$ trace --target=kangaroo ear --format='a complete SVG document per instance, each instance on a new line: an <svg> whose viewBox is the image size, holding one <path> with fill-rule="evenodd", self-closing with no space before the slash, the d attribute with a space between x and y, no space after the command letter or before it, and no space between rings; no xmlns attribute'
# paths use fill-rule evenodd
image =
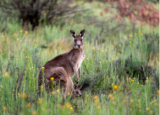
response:
<svg viewBox="0 0 160 115"><path fill-rule="evenodd" d="M70 30L70 33L73 38L75 38L76 35L74 31L72 30Z"/></svg>
<svg viewBox="0 0 160 115"><path fill-rule="evenodd" d="M84 29L80 31L80 36L83 37L85 32L85 29Z"/></svg>
<svg viewBox="0 0 160 115"><path fill-rule="evenodd" d="M74 85L74 88L80 90L81 89L83 85L79 85L78 87L78 85Z"/></svg>

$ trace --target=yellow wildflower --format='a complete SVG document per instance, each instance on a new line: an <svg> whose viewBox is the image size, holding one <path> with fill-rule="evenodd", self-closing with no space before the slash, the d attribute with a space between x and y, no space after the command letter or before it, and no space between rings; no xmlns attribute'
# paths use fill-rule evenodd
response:
<svg viewBox="0 0 160 115"><path fill-rule="evenodd" d="M56 92L59 93L59 89L57 89Z"/></svg>
<svg viewBox="0 0 160 115"><path fill-rule="evenodd" d="M26 55L26 59L29 59L31 57L27 56Z"/></svg>
<svg viewBox="0 0 160 115"><path fill-rule="evenodd" d="M41 105L43 101L40 97L38 100L39 105L40 103Z"/></svg>
<svg viewBox="0 0 160 115"><path fill-rule="evenodd" d="M132 100L131 98L130 103L133 103L133 99Z"/></svg>
<svg viewBox="0 0 160 115"><path fill-rule="evenodd" d="M98 103L98 102L97 98L94 102L94 103Z"/></svg>
<svg viewBox="0 0 160 115"><path fill-rule="evenodd" d="M65 105L66 108L70 108L71 106L71 105L68 101Z"/></svg>
<svg viewBox="0 0 160 115"><path fill-rule="evenodd" d="M54 91L52 91L51 94L54 95Z"/></svg>
<svg viewBox="0 0 160 115"><path fill-rule="evenodd" d="M54 77L51 77L50 80L53 81L54 81Z"/></svg>
<svg viewBox="0 0 160 115"><path fill-rule="evenodd" d="M157 94L159 95L159 90L157 90Z"/></svg>
<svg viewBox="0 0 160 115"><path fill-rule="evenodd" d="M152 114L154 112L152 111L148 112Z"/></svg>
<svg viewBox="0 0 160 115"><path fill-rule="evenodd" d="M32 112L33 115L37 115L37 112L35 111Z"/></svg>
<svg viewBox="0 0 160 115"><path fill-rule="evenodd" d="M87 93L86 97L88 98L89 96Z"/></svg>
<svg viewBox="0 0 160 115"><path fill-rule="evenodd" d="M156 103L154 104L157 106L160 104Z"/></svg>
<svg viewBox="0 0 160 115"><path fill-rule="evenodd" d="M132 34L131 34L128 36L132 37Z"/></svg>
<svg viewBox="0 0 160 115"><path fill-rule="evenodd" d="M138 32L141 33L141 31Z"/></svg>
<svg viewBox="0 0 160 115"><path fill-rule="evenodd" d="M4 76L7 77L8 77L8 72L5 72Z"/></svg>
<svg viewBox="0 0 160 115"><path fill-rule="evenodd" d="M109 94L108 97L111 98L112 96L112 94Z"/></svg>
<svg viewBox="0 0 160 115"><path fill-rule="evenodd" d="M29 31L25 31L26 35L28 32Z"/></svg>
<svg viewBox="0 0 160 115"><path fill-rule="evenodd" d="M67 93L68 96L70 96L70 93Z"/></svg>
<svg viewBox="0 0 160 115"><path fill-rule="evenodd" d="M101 106L97 106L97 109L101 109Z"/></svg>
<svg viewBox="0 0 160 115"><path fill-rule="evenodd" d="M73 108L71 107L68 109L73 110Z"/></svg>
<svg viewBox="0 0 160 115"><path fill-rule="evenodd" d="M99 98L98 97L96 94L94 97L95 100Z"/></svg>
<svg viewBox="0 0 160 115"><path fill-rule="evenodd" d="M113 98L112 96L111 100L115 100L114 96Z"/></svg>
<svg viewBox="0 0 160 115"><path fill-rule="evenodd" d="M123 100L124 103L126 103L126 100Z"/></svg>
<svg viewBox="0 0 160 115"><path fill-rule="evenodd" d="M23 99L27 97L27 94L26 93L22 93L18 96Z"/></svg>
<svg viewBox="0 0 160 115"><path fill-rule="evenodd" d="M148 111L149 109L147 106L146 110Z"/></svg>
<svg viewBox="0 0 160 115"><path fill-rule="evenodd" d="M16 36L18 34L15 33L12 35Z"/></svg>
<svg viewBox="0 0 160 115"><path fill-rule="evenodd" d="M118 89L118 86L116 85L113 86L114 89Z"/></svg>
<svg viewBox="0 0 160 115"><path fill-rule="evenodd" d="M7 111L7 107L5 105L3 108L4 111Z"/></svg>
<svg viewBox="0 0 160 115"><path fill-rule="evenodd" d="M30 103L27 103L27 106L28 108L32 106L31 105Z"/></svg>
<svg viewBox="0 0 160 115"><path fill-rule="evenodd" d="M136 107L139 108L139 104L136 104Z"/></svg>
<svg viewBox="0 0 160 115"><path fill-rule="evenodd" d="M24 32L22 31L24 30L20 30L20 33Z"/></svg>
<svg viewBox="0 0 160 115"><path fill-rule="evenodd" d="M45 87L42 85L39 87L42 89Z"/></svg>
<svg viewBox="0 0 160 115"><path fill-rule="evenodd" d="M43 70L46 68L42 67L42 71Z"/></svg>
<svg viewBox="0 0 160 115"><path fill-rule="evenodd" d="M121 44L119 44L119 47L121 47Z"/></svg>
<svg viewBox="0 0 160 115"><path fill-rule="evenodd" d="M94 50L95 48L96 47L91 48Z"/></svg>

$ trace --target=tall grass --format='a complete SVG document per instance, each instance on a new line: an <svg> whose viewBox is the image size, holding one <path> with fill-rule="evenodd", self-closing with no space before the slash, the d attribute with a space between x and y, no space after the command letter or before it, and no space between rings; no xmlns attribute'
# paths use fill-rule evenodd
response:
<svg viewBox="0 0 160 115"><path fill-rule="evenodd" d="M90 86L86 90L82 91L82 97L70 100L71 95L69 93L66 100L63 104L61 94L59 93L59 89L53 89L53 91L49 93L45 92L44 86L40 87L43 92L42 96L37 96L38 82L38 73L40 69L46 62L54 57L71 49L72 38L69 37L69 30L71 27L77 31L76 26L71 26L61 29L57 27L52 27L48 26L43 29L39 29L37 33L18 30L11 32L13 34L1 34L0 39L0 113L5 115L18 114L26 115L25 114L41 115L50 114L60 114L69 115L73 114L92 115L103 115L101 114L110 115L116 114L127 115L133 115L137 114L142 115L153 114L158 115L159 111L159 90L155 83L155 79L153 75L144 71L147 74L145 83L141 83L139 79L141 73L133 75L133 71L137 67L145 67L145 65L151 65L155 67L157 74L158 72L158 51L154 48L155 52L146 50L152 46L148 45L153 38L149 37L147 41L142 31L144 30L135 32L137 33L118 36L112 39L107 38L104 44L92 39L92 37L97 30L91 26L89 26L88 33L90 28L93 34L90 37L87 32L84 39L85 43L85 53L86 57L82 65L81 77L80 82L82 83L88 79ZM126 59L132 60L128 67ZM158 37L152 36L155 40ZM125 71L126 67L129 74ZM152 52L153 58L150 57ZM156 46L156 43L152 44Z"/></svg>

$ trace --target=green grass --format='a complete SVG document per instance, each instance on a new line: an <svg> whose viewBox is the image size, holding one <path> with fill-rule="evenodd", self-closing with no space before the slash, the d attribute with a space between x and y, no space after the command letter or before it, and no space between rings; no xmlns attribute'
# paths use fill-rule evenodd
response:
<svg viewBox="0 0 160 115"><path fill-rule="evenodd" d="M42 115L47 114L63 114L67 115L74 114L88 114L92 115L109 114L120 114L124 115L131 114L133 115L138 114L159 114L159 106L158 102L159 100L157 92L159 88L155 86L155 81L152 75L147 76L147 80L145 85L139 83L138 76L134 76L130 74L121 74L117 73L124 67L125 60L132 54L132 60L136 62L140 65L142 63L148 63L145 47L148 41L143 42L144 38L143 34L138 32L130 38L128 34L126 38L121 37L120 40L122 42L117 42L118 40L114 39L109 42L101 44L95 43L95 46L93 40L89 42L84 39L85 43L85 53L86 57L82 65L81 77L80 82L87 78L91 79L98 77L101 73L105 74L98 80L96 80L94 85L86 90L82 92L82 98L75 98L70 101L70 95L67 100L63 105L62 102L62 98L61 94L57 93L57 89L53 89L54 94L47 94L44 90L45 94L41 97L37 97L37 86L38 74L39 70L47 61L51 59L57 55L65 52L71 50L71 45L72 39L68 37L66 42L63 42L66 32L67 28L63 30L58 35L59 28L53 27L53 30L48 27L39 30L40 35L30 32L28 33L17 31L16 34L1 34L0 45L0 98L1 102L0 107L0 112L3 114L17 114L15 113L24 114L38 114ZM52 41L44 40L44 34L46 30L51 32L56 28L55 35L47 37ZM120 66L116 67L114 63L121 58ZM47 46L47 48L41 48L42 41L47 41L43 43ZM158 60L154 60L157 64L153 66L155 66L158 71ZM23 79L24 80L19 80L17 84L17 79ZM51 46L57 44L57 47ZM119 87L114 89L115 85ZM51 40L52 36L56 37ZM88 37L86 32L86 38ZM6 106L7 110L4 110ZM153 63L154 63L149 59Z"/></svg>

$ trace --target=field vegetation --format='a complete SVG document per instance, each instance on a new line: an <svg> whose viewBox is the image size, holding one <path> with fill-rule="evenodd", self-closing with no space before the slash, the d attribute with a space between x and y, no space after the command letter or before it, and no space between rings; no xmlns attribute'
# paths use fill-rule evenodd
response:
<svg viewBox="0 0 160 115"><path fill-rule="evenodd" d="M29 24L30 29L28 30L21 26L22 24L16 17L12 18L8 16L0 10L1 21L0 26L0 30L3 30L6 24L6 29L0 33L0 113L4 115L83 115L159 115L159 30L158 25L154 25L154 26L142 21L134 21L127 17L116 18L116 16L119 12L108 2L95 1L89 2L76 1L79 9L81 9L72 14L68 14L67 18L63 17L55 24L54 23L48 24L42 21L36 29L33 32ZM75 97L71 100L71 94L68 93L66 101L64 103L59 89L53 88L52 92L48 93L45 91L44 84L40 87L42 92L39 97L37 93L38 89L38 75L39 71L47 61L58 55L69 51L72 47L72 39L69 32L71 29L76 31L76 33L83 29L87 30L84 36L85 52L85 59L82 64L81 69L81 77L78 85L83 85L82 92L82 97ZM157 11L157 3L150 2ZM109 10L105 10L107 6ZM75 77L73 77L73 81L75 81Z"/></svg>

